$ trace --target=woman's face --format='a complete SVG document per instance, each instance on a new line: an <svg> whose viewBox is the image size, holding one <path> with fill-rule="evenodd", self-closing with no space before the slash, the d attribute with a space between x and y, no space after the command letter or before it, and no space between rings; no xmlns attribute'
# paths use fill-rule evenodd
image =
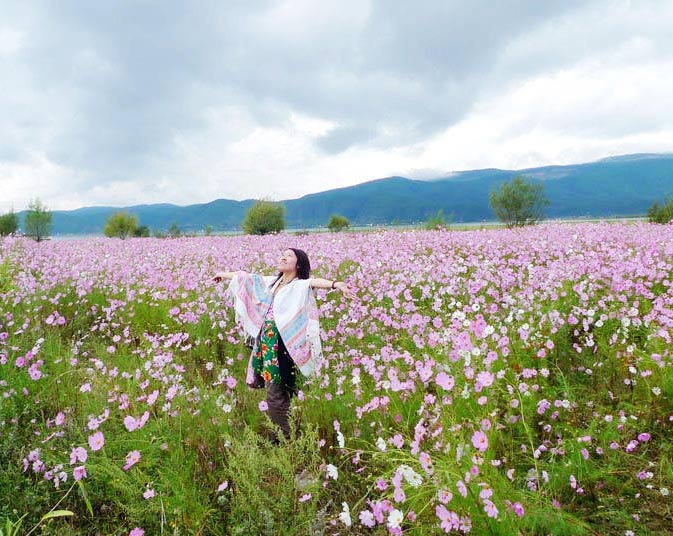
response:
<svg viewBox="0 0 673 536"><path fill-rule="evenodd" d="M294 252L290 249L286 249L280 255L278 267L282 272L289 273L296 272L297 258Z"/></svg>

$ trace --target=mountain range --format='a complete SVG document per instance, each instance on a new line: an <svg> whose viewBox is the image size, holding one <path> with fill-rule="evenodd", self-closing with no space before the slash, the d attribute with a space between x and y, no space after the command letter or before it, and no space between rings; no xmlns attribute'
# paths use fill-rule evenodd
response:
<svg viewBox="0 0 673 536"><path fill-rule="evenodd" d="M573 165L549 166L515 170L487 169L454 172L434 180L416 180L397 176L380 179L282 201L286 210L286 227L292 229L308 229L326 225L332 213L347 216L352 225L410 224L424 221L441 210L452 222L477 222L494 220L494 215L489 206L489 192L514 176L521 175L542 183L550 204L545 213L548 218L609 217L642 216L653 202L673 192L673 153L658 154L635 154L611 157L593 162ZM106 220L113 213L123 209L138 216L139 222L153 230L166 230L173 222L184 232L197 232L209 225L215 231L238 231L246 211L255 201L251 199L241 201L218 199L207 203L184 206L169 204L138 205L126 207L88 207L65 211L53 211L52 234L101 234Z"/></svg>

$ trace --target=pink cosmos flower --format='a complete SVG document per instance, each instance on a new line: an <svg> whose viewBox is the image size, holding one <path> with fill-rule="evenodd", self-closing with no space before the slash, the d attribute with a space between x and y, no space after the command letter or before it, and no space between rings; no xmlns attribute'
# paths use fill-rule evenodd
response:
<svg viewBox="0 0 673 536"><path fill-rule="evenodd" d="M129 536L144 536L145 533L143 529L139 527L135 527L130 531Z"/></svg>
<svg viewBox="0 0 673 536"><path fill-rule="evenodd" d="M88 442L90 447L92 451L97 451L101 449L104 445L105 441L104 436L102 432L98 431L93 434L88 438Z"/></svg>
<svg viewBox="0 0 673 536"><path fill-rule="evenodd" d="M397 502L402 503L400 502L405 502L406 498L406 495L404 491L401 487L395 487L393 495L393 499Z"/></svg>
<svg viewBox="0 0 673 536"><path fill-rule="evenodd" d="M446 504L450 502L453 498L453 494L449 491L445 489L443 489L438 492L438 499L442 504Z"/></svg>
<svg viewBox="0 0 673 536"><path fill-rule="evenodd" d="M521 517L525 514L524 509L521 503L519 502L510 503L509 501L505 501L508 506L517 516Z"/></svg>
<svg viewBox="0 0 673 536"><path fill-rule="evenodd" d="M439 386L448 391L449 391L455 386L455 381L453 377L444 372L441 372L436 375L435 381Z"/></svg>
<svg viewBox="0 0 673 536"><path fill-rule="evenodd" d="M141 453L137 450L133 450L128 453L125 460L126 462L124 466L123 465L123 470L127 471L129 469L134 465L141 459Z"/></svg>
<svg viewBox="0 0 673 536"><path fill-rule="evenodd" d="M125 417L123 421L125 426L128 431L133 431L137 429L138 428L138 424L136 420L133 416L129 415Z"/></svg>
<svg viewBox="0 0 673 536"><path fill-rule="evenodd" d="M260 401L258 405L260 411L264 411L263 412L268 410L268 404L267 402L263 400L264 401Z"/></svg>
<svg viewBox="0 0 673 536"><path fill-rule="evenodd" d="M489 500L485 500L484 503L484 509L488 517L495 518L499 517L498 516L498 510L496 506L493 502Z"/></svg>
<svg viewBox="0 0 673 536"><path fill-rule="evenodd" d="M466 486L462 480L458 480L460 481L456 482L456 486L460 494L463 498L467 497L467 490Z"/></svg>
<svg viewBox="0 0 673 536"><path fill-rule="evenodd" d="M436 506L436 510L435 511L436 515L441 521L440 525L445 533L449 533L453 530L459 530L460 524L460 518L455 512L447 510L444 505L441 504Z"/></svg>
<svg viewBox="0 0 673 536"><path fill-rule="evenodd" d="M85 466L81 466L75 467L73 470L73 477L75 481L79 481L87 477L87 474Z"/></svg>
<svg viewBox="0 0 673 536"><path fill-rule="evenodd" d="M88 455L86 450L82 447L76 447L72 449L70 456L70 464L72 465L78 462L86 462Z"/></svg>
<svg viewBox="0 0 673 536"><path fill-rule="evenodd" d="M480 430L476 430L472 436L472 443L475 448L481 452L484 452L488 447L488 439L485 433Z"/></svg>
<svg viewBox="0 0 673 536"><path fill-rule="evenodd" d="M364 526L368 528L372 528L375 526L376 522L374 515L370 510L364 510L360 512L359 517L360 523Z"/></svg>

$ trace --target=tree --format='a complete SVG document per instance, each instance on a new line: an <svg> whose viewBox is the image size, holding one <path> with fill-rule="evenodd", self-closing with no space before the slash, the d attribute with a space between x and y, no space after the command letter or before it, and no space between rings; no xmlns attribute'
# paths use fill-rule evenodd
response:
<svg viewBox="0 0 673 536"><path fill-rule="evenodd" d="M242 223L243 230L247 234L263 235L282 231L285 227L285 210L284 205L263 200L259 200L248 210Z"/></svg>
<svg viewBox="0 0 673 536"><path fill-rule="evenodd" d="M125 239L129 236L134 234L137 228L138 220L137 216L131 215L125 211L121 211L113 214L107 219L104 230L104 235L108 237L117 237L121 239Z"/></svg>
<svg viewBox="0 0 673 536"><path fill-rule="evenodd" d="M52 213L47 208L38 198L30 203L24 219L25 234L33 238L38 242L42 241L49 235L52 221Z"/></svg>
<svg viewBox="0 0 673 536"><path fill-rule="evenodd" d="M135 237L149 237L150 235L150 230L148 226L146 225L141 225L136 228L133 233L134 238Z"/></svg>
<svg viewBox="0 0 673 536"><path fill-rule="evenodd" d="M344 216L338 215L332 215L327 225L328 229L332 232L338 232L349 227L350 223L348 219Z"/></svg>
<svg viewBox="0 0 673 536"><path fill-rule="evenodd" d="M430 230L445 229L448 225L444 218L443 209L439 209L436 215L428 219L425 226L425 230ZM450 221L452 219L452 215L449 218Z"/></svg>
<svg viewBox="0 0 673 536"><path fill-rule="evenodd" d="M673 196L667 195L664 200L663 204L660 205L658 201L654 202L647 212L648 220L651 223L665 224L673 221Z"/></svg>
<svg viewBox="0 0 673 536"><path fill-rule="evenodd" d="M213 231L213 226L208 224L204 226L204 235L207 236L211 236Z"/></svg>
<svg viewBox="0 0 673 536"><path fill-rule="evenodd" d="M170 225L167 232L167 235L172 238L177 238L183 235L182 231L179 226L177 222L173 221Z"/></svg>
<svg viewBox="0 0 673 536"><path fill-rule="evenodd" d="M505 223L508 228L533 224L541 221L544 217L543 210L550 204L544 193L544 186L540 183L536 183L522 176L516 176L510 182L506 182L501 185L500 191L495 190L490 193L490 206L499 220Z"/></svg>
<svg viewBox="0 0 673 536"><path fill-rule="evenodd" d="M17 231L18 227L18 217L13 209L8 213L0 216L0 236L7 236L13 234Z"/></svg>

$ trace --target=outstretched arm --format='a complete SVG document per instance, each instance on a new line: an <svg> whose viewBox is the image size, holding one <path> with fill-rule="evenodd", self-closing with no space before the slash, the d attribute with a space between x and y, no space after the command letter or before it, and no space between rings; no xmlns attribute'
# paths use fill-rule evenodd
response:
<svg viewBox="0 0 673 536"><path fill-rule="evenodd" d="M354 298L355 294L354 290L349 287L345 282L329 280L321 278L311 278L310 286L313 288L334 289L338 289L345 295L349 298Z"/></svg>
<svg viewBox="0 0 673 536"><path fill-rule="evenodd" d="M223 280L230 280L235 276L237 272L235 271L217 271L213 277L213 280L218 283L222 281Z"/></svg>

